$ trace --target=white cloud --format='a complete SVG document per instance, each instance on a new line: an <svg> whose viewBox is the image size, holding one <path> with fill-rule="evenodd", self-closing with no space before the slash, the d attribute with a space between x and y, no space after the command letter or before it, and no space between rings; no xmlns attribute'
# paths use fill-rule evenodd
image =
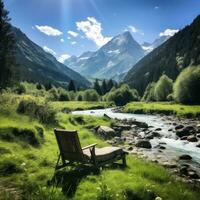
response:
<svg viewBox="0 0 200 200"><path fill-rule="evenodd" d="M140 32L139 31L135 26L129 25L128 28L134 33Z"/></svg>
<svg viewBox="0 0 200 200"><path fill-rule="evenodd" d="M177 29L166 29L165 31L160 33L159 35L160 37L165 36L170 36L171 37L172 36L180 30Z"/></svg>
<svg viewBox="0 0 200 200"><path fill-rule="evenodd" d="M51 55L56 56L56 52L55 51L51 49L46 46L43 46L43 50L47 52L48 53L53 54Z"/></svg>
<svg viewBox="0 0 200 200"><path fill-rule="evenodd" d="M61 37L60 42L64 43L64 39L62 38Z"/></svg>
<svg viewBox="0 0 200 200"><path fill-rule="evenodd" d="M49 26L45 26L47 25L43 26L35 25L36 28L41 32L49 36L59 36L63 34L60 30L53 28Z"/></svg>
<svg viewBox="0 0 200 200"><path fill-rule="evenodd" d="M85 21L76 22L77 29L83 32L88 39L91 40L99 47L103 46L105 44L113 38L111 37L104 37L102 33L102 29L103 30L100 22L99 22L93 17L87 17L87 20Z"/></svg>
<svg viewBox="0 0 200 200"><path fill-rule="evenodd" d="M155 6L154 9L157 10L159 9L159 6Z"/></svg>
<svg viewBox="0 0 200 200"><path fill-rule="evenodd" d="M78 43L76 41L72 41L71 44L74 45Z"/></svg>
<svg viewBox="0 0 200 200"><path fill-rule="evenodd" d="M73 37L77 37L79 34L73 31L68 31L68 34Z"/></svg>
<svg viewBox="0 0 200 200"><path fill-rule="evenodd" d="M61 55L60 56L57 60L61 63L64 63L65 61L66 60L71 57L69 54L63 54Z"/></svg>
<svg viewBox="0 0 200 200"><path fill-rule="evenodd" d="M67 39L70 40L72 38L68 36Z"/></svg>

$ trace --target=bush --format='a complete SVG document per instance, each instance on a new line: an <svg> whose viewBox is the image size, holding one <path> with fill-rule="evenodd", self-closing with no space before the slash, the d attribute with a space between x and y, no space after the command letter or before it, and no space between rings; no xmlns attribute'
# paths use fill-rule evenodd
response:
<svg viewBox="0 0 200 200"><path fill-rule="evenodd" d="M37 119L42 123L47 124L54 123L56 122L55 115L55 111L49 108L49 106L45 104L46 105L39 105L35 102L31 100L22 100L19 104L17 110L17 112L21 114L25 114L29 116Z"/></svg>
<svg viewBox="0 0 200 200"><path fill-rule="evenodd" d="M84 101L99 101L100 96L98 94L94 89L87 89L89 90L85 90L83 94L83 97Z"/></svg>
<svg viewBox="0 0 200 200"><path fill-rule="evenodd" d="M154 92L155 98L158 101L167 101L167 96L172 93L173 89L173 83L172 79L171 79L167 76L166 75L162 75L158 81L155 86Z"/></svg>
<svg viewBox="0 0 200 200"><path fill-rule="evenodd" d="M187 104L200 104L200 94L199 90L200 86L200 66L195 66L197 67L191 66L182 71L179 76L178 76L174 85L174 97L177 102Z"/></svg>
<svg viewBox="0 0 200 200"><path fill-rule="evenodd" d="M41 84L39 83L36 84L36 89L41 90L43 88Z"/></svg>
<svg viewBox="0 0 200 200"><path fill-rule="evenodd" d="M26 89L24 85L20 83L14 90L17 94L21 94L26 93Z"/></svg>
<svg viewBox="0 0 200 200"><path fill-rule="evenodd" d="M58 92L56 88L53 88L49 90L48 93L48 98L47 96L48 100L55 101L59 100L59 96Z"/></svg>
<svg viewBox="0 0 200 200"><path fill-rule="evenodd" d="M130 89L128 85L122 85L120 88L113 90L106 95L106 100L108 101L112 101L118 106L122 106L128 103L129 102L133 101L137 101L139 100L139 96L137 90L133 89Z"/></svg>
<svg viewBox="0 0 200 200"><path fill-rule="evenodd" d="M154 101L155 99L155 97L154 92L156 83L152 82L153 83L149 83L145 90L144 94L142 98L142 101L151 102L149 101Z"/></svg>
<svg viewBox="0 0 200 200"><path fill-rule="evenodd" d="M59 96L59 101L69 101L70 100L69 96L67 92L62 91Z"/></svg>
<svg viewBox="0 0 200 200"><path fill-rule="evenodd" d="M76 98L77 101L83 101L83 97L81 93L79 93Z"/></svg>

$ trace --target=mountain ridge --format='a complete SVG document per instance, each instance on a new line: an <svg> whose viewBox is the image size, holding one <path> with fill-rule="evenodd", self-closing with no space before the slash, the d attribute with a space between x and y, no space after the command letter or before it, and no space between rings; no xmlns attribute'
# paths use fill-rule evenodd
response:
<svg viewBox="0 0 200 200"><path fill-rule="evenodd" d="M24 81L28 81L39 82L43 84L49 83L49 82L55 85L59 86L66 85L72 78L76 82L78 86L85 87L90 85L89 81L76 72L64 65L57 61L55 57L49 53L45 52L41 47L29 39L19 28L13 27L13 31L16 41L16 47L15 54L16 62L19 66L20 75L20 79Z"/></svg>

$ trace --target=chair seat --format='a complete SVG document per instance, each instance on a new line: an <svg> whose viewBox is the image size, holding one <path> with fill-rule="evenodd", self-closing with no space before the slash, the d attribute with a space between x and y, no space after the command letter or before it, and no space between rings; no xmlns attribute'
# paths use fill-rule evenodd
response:
<svg viewBox="0 0 200 200"><path fill-rule="evenodd" d="M123 150L121 148L117 147L105 147L101 148L95 148L95 150L96 160L100 162L109 160L115 158L115 157L123 154ZM89 149L85 149L84 151L83 149L83 154L89 159L91 159L91 154Z"/></svg>

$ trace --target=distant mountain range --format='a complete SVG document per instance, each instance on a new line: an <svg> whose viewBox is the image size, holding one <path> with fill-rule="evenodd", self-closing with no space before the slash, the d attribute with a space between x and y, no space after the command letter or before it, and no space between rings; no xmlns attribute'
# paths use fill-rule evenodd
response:
<svg viewBox="0 0 200 200"><path fill-rule="evenodd" d="M71 79L75 81L78 86L83 87L87 87L91 84L89 81L78 73L57 61L54 56L46 52L39 46L30 40L20 29L13 27L13 31L16 39L16 63L19 65L18 68L20 72L20 79L28 81L39 82L43 84L47 83L51 83L58 86L66 85Z"/></svg>
<svg viewBox="0 0 200 200"><path fill-rule="evenodd" d="M123 78L133 65L137 63L138 61L155 48L157 47L169 38L164 36L156 40L152 44L146 43L141 45L134 40L130 32L127 31L117 36L110 41L95 52L84 52L80 57L73 56L66 60L64 64L65 64L72 69L89 78L109 79L111 78L118 81L123 80Z"/></svg>
<svg viewBox="0 0 200 200"><path fill-rule="evenodd" d="M167 75L174 80L175 80L178 75L183 69L189 65L196 65L200 64L200 14L193 22L191 25L187 26L165 42L157 48L155 49L142 59L135 65L132 68L127 74L124 79L124 81L137 89L141 93L143 93L146 87L150 82L157 81L162 74L166 74Z"/></svg>

